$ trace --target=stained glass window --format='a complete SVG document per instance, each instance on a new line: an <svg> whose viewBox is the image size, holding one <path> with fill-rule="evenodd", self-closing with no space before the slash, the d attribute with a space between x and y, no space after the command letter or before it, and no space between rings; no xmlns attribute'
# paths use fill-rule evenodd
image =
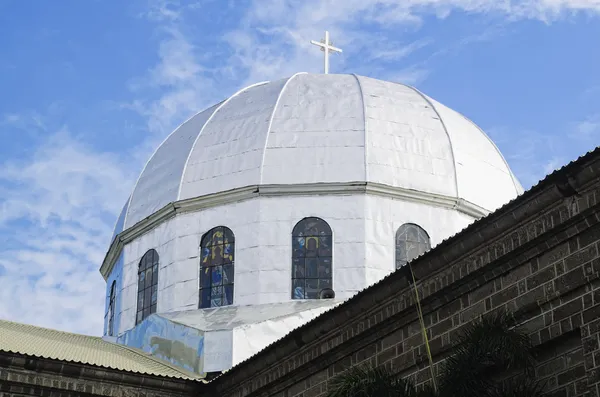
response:
<svg viewBox="0 0 600 397"><path fill-rule="evenodd" d="M408 223L403 225L397 230L395 239L396 245L396 269L400 268L410 261L419 256L430 249L430 240L429 236L425 230L416 224Z"/></svg>
<svg viewBox="0 0 600 397"><path fill-rule="evenodd" d="M204 308L225 306L233 304L234 278L234 248L235 240L233 232L228 228L223 226L219 226L212 229L204 235L201 241L200 287L199 292L199 307Z"/></svg>
<svg viewBox="0 0 600 397"><path fill-rule="evenodd" d="M140 323L150 315L156 312L157 298L158 277L159 255L154 249L151 249L145 253L140 262L138 273L138 292L137 307L136 324Z"/></svg>
<svg viewBox="0 0 600 397"><path fill-rule="evenodd" d="M333 244L331 228L324 220L314 217L304 219L297 223L292 232L292 299L318 299L320 291L326 288L332 288L332 250Z"/></svg>
<svg viewBox="0 0 600 397"><path fill-rule="evenodd" d="M114 321L115 311L116 289L116 281L113 281L111 286L109 298L108 313L108 327L107 332L108 336L113 336L114 332Z"/></svg>

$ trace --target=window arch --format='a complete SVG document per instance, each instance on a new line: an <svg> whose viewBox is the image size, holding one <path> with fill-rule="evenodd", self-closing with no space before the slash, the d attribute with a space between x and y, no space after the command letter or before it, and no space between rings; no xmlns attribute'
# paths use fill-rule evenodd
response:
<svg viewBox="0 0 600 397"><path fill-rule="evenodd" d="M108 311L107 336L114 336L114 322L115 312L116 290L116 281L113 281L111 285L109 298Z"/></svg>
<svg viewBox="0 0 600 397"><path fill-rule="evenodd" d="M397 231L395 239L396 253L396 269L397 269L405 265L410 261L427 251L431 248L430 242L430 238L426 231L418 225L411 223L407 223L400 226Z"/></svg>
<svg viewBox="0 0 600 397"><path fill-rule="evenodd" d="M225 306L233 304L234 279L234 250L235 238L233 232L228 228L224 226L214 227L202 237L201 244L200 280L199 297L199 307L204 308Z"/></svg>
<svg viewBox="0 0 600 397"><path fill-rule="evenodd" d="M136 324L140 323L147 317L156 312L157 298L158 276L159 254L153 249L146 252L139 263L138 276L138 298L137 305Z"/></svg>
<svg viewBox="0 0 600 397"><path fill-rule="evenodd" d="M303 218L292 230L292 299L317 299L321 290L325 288L332 288L332 251L333 243L331 227L323 220L316 217Z"/></svg>

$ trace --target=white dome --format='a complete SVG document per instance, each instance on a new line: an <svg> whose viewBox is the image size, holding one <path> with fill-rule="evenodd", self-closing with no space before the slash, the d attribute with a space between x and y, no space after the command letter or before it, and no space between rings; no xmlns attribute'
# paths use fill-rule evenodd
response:
<svg viewBox="0 0 600 397"><path fill-rule="evenodd" d="M128 228L172 202L221 192L248 186L365 182L460 199L492 212L522 192L522 188L494 143L470 120L409 86L355 75L297 74L287 79L256 84L241 90L225 101L197 114L177 128L158 148L144 168L120 217L114 234Z"/></svg>

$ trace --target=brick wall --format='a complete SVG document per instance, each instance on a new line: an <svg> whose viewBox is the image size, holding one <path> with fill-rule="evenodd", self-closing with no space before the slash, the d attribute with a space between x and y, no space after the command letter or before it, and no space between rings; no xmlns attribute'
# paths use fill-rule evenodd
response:
<svg viewBox="0 0 600 397"><path fill-rule="evenodd" d="M146 397L181 396L193 396L200 397L201 384L197 382L127 372L81 364L25 356L18 354L0 352L0 397L41 396L66 397L89 397L104 396L109 397L142 396Z"/></svg>
<svg viewBox="0 0 600 397"><path fill-rule="evenodd" d="M437 309L424 315L434 359L434 372L438 372L443 356L462 327L476 317L500 308L508 308L519 313L523 318L523 328L529 332L540 353L536 370L539 377L546 381L549 396L600 396L598 387L600 380L600 285L598 277L600 270L600 227L596 227L572 238L505 274L493 279ZM367 363L389 367L404 377L411 376L417 384L429 381L430 374L421 332L418 322L414 321L388 333L377 340L342 358L333 365L279 392L280 396L292 397L296 396L313 397L324 395L327 389L327 380L350 366Z"/></svg>
<svg viewBox="0 0 600 397"><path fill-rule="evenodd" d="M540 353L538 375L547 381L548 396L575 396L600 397L600 258L600 161L596 159L570 175L570 183L577 186L578 195L565 197L563 181L547 185L479 222L450 242L445 243L413 262L436 371L461 329L473 319L496 310L508 310L517 314L522 327L528 332ZM419 384L429 381L430 371L414 304L414 290L410 289L406 276L396 273L337 308L301 328L210 384L218 395L236 397L254 396L311 397L325 395L328 380L351 366L367 363L389 367L402 376L410 376Z"/></svg>

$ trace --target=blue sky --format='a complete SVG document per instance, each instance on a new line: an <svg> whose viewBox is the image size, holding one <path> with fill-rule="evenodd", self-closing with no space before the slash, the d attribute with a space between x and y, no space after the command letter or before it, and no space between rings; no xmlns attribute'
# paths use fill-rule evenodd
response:
<svg viewBox="0 0 600 397"><path fill-rule="evenodd" d="M308 41L321 39L326 28L344 53L331 58L331 73L353 73L415 85L423 92L472 119L494 139L525 188L600 143L600 0L239 0L168 1L66 0L48 2L0 0L0 318L92 334L102 334L104 283L98 272L117 216L147 158L167 134L188 117L248 84L290 76L298 71L321 72L321 53Z"/></svg>

